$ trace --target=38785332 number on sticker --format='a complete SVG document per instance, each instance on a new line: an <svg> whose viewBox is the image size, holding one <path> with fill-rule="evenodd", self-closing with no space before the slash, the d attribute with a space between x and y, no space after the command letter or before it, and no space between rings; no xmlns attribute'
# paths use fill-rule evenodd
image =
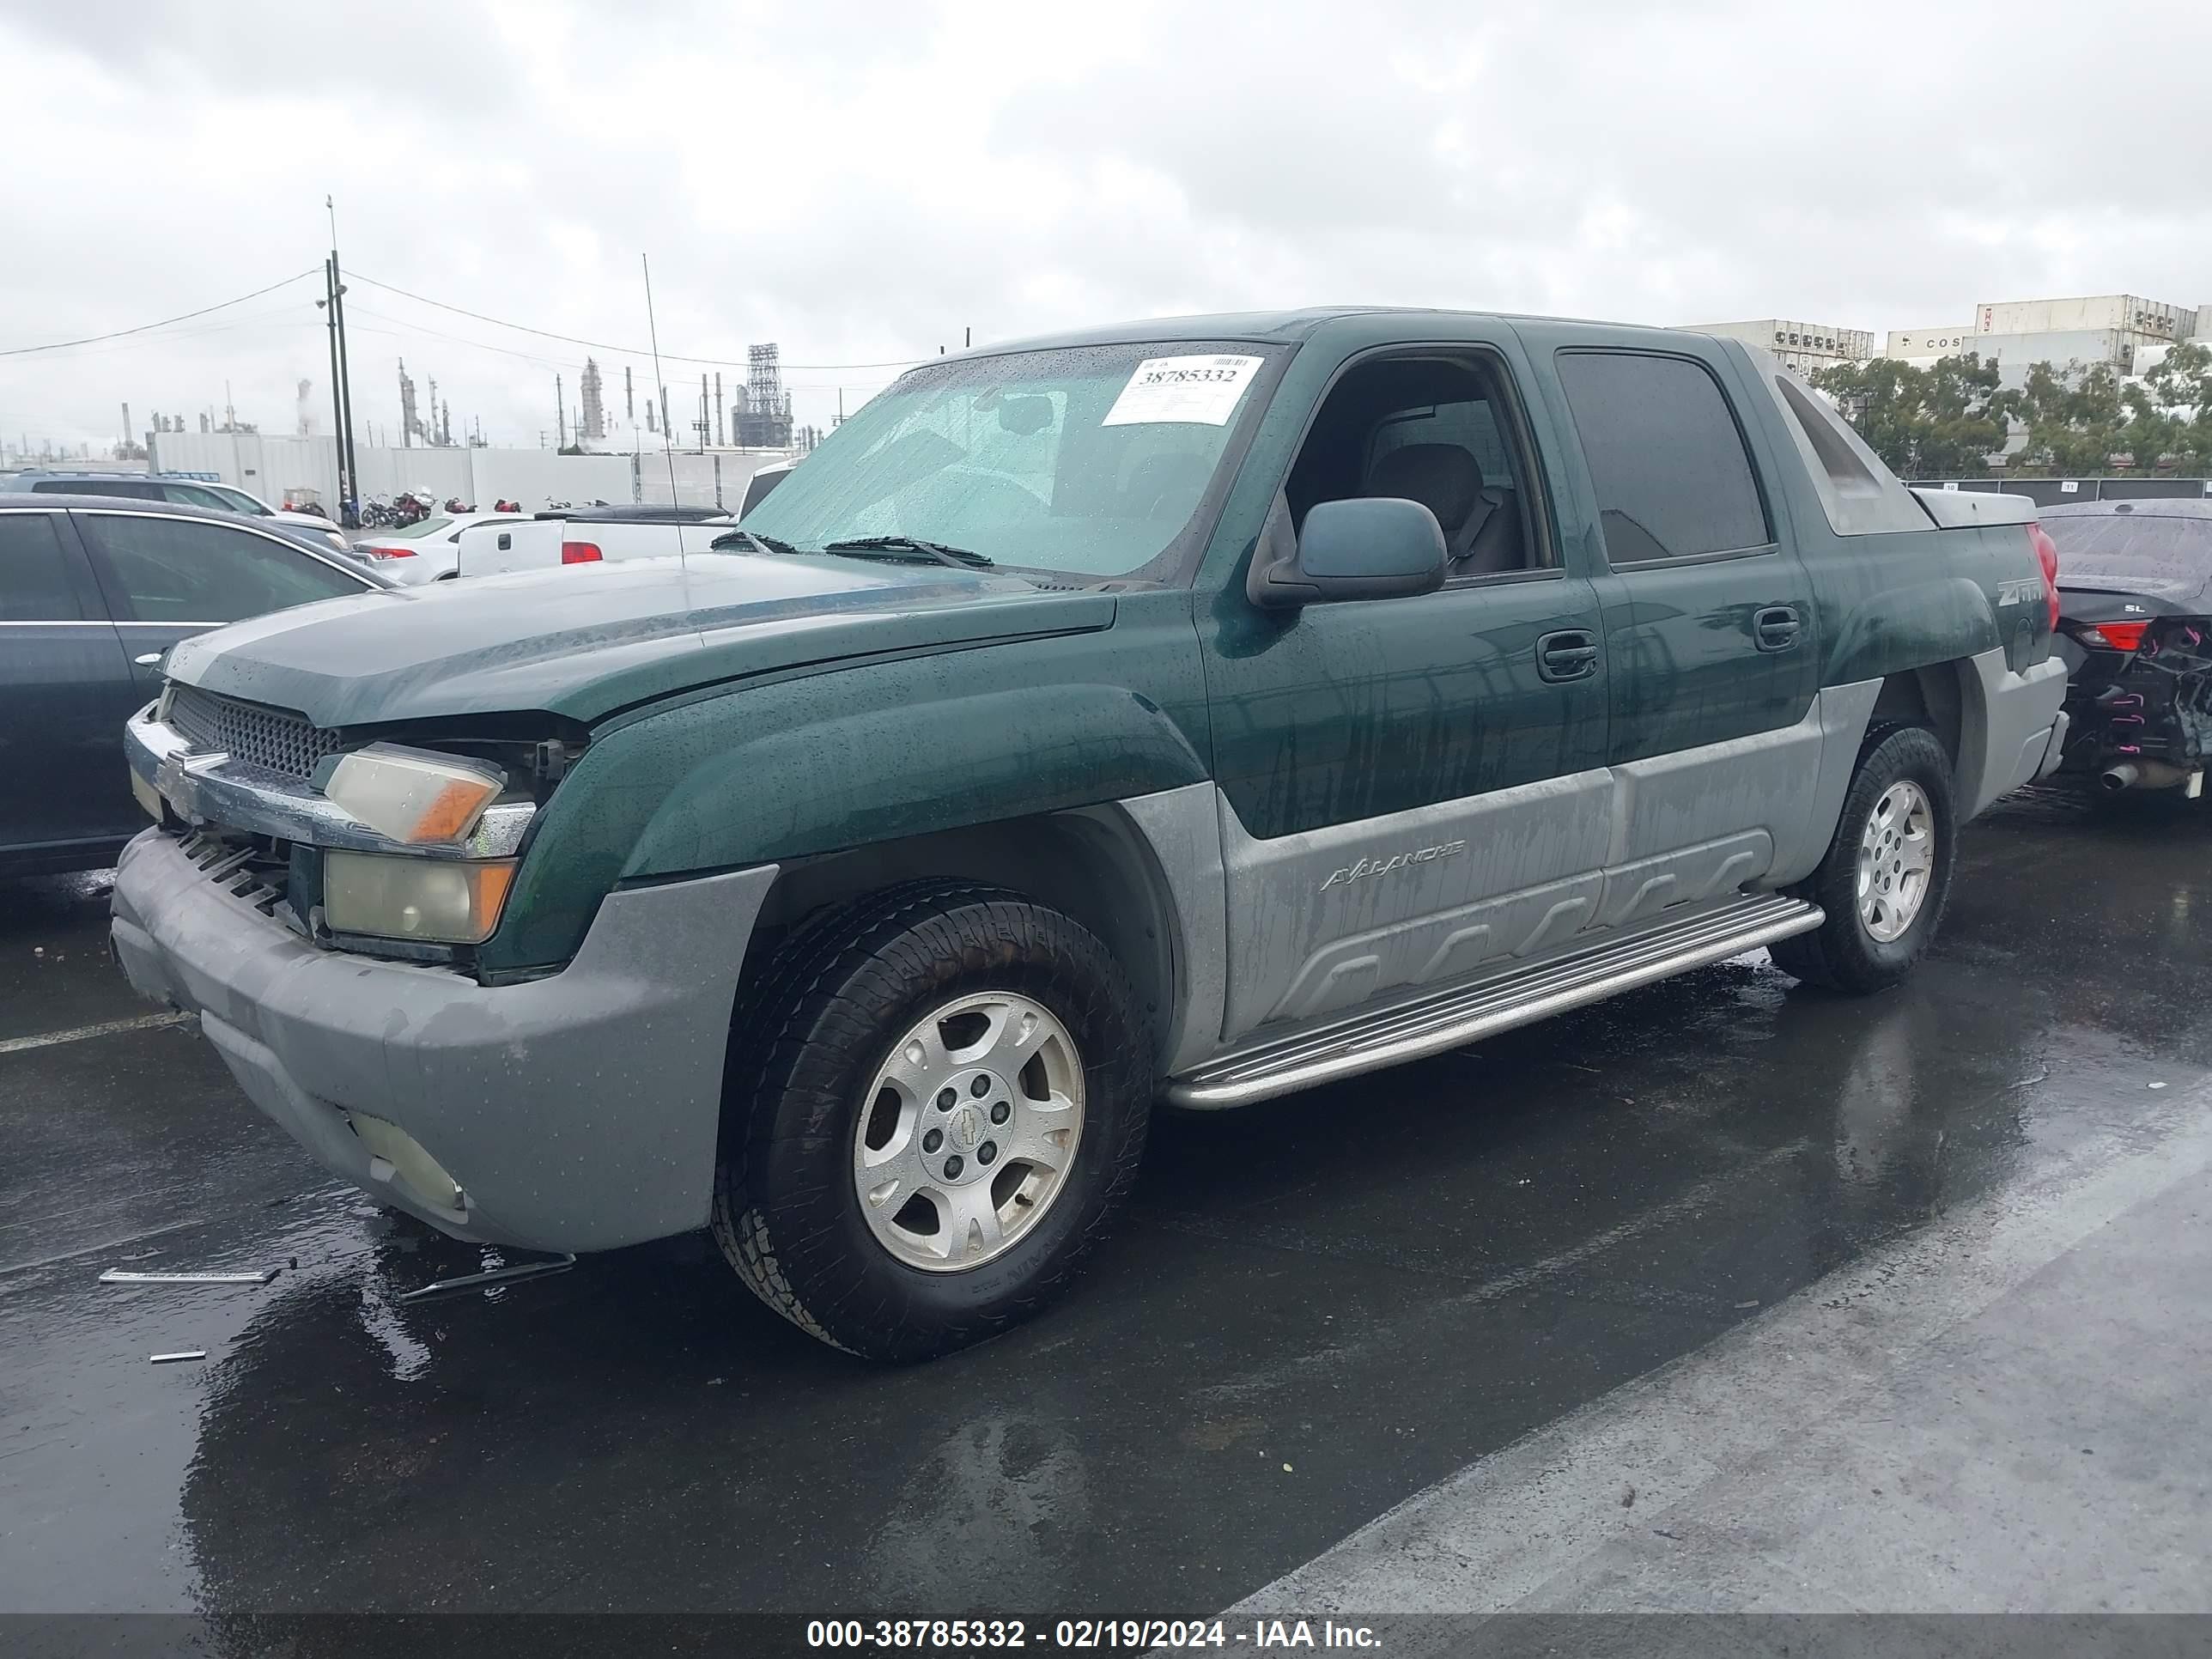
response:
<svg viewBox="0 0 2212 1659"><path fill-rule="evenodd" d="M1226 424L1263 361L1258 356L1242 355L1194 355L1147 359L1139 362L1102 422L1102 427L1162 423Z"/></svg>

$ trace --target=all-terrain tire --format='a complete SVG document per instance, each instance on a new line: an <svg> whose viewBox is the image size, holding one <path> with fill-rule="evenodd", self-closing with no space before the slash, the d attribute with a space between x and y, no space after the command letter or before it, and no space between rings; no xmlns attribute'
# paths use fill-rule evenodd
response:
<svg viewBox="0 0 2212 1659"><path fill-rule="evenodd" d="M1041 1310L1068 1285L1132 1187L1146 1140L1153 1085L1149 1035L1124 972L1098 938L1066 915L1004 889L938 880L890 890L802 929L780 952L757 994L745 1000L733 1037L711 1227L738 1277L770 1307L818 1340L865 1358L902 1362L931 1357L996 1335ZM1048 1010L1066 1029L1079 1057L1085 1107L1071 1161L1053 1200L1003 1253L969 1268L935 1271L900 1260L873 1232L854 1178L855 1138L872 1084L905 1032L946 1003L984 991L1016 994Z"/></svg>
<svg viewBox="0 0 2212 1659"><path fill-rule="evenodd" d="M1828 852L1816 872L1796 890L1799 896L1820 905L1826 917L1821 927L1769 946L1774 963L1795 978L1826 988L1862 995L1886 989L1904 980L1929 946L1940 925L1954 870L1956 824L1949 759L1934 735L1918 726L1889 726L1869 732ZM1900 781L1917 786L1928 805L1934 856L1924 893L1909 926L1893 939L1877 939L1862 913L1863 840L1877 805Z"/></svg>

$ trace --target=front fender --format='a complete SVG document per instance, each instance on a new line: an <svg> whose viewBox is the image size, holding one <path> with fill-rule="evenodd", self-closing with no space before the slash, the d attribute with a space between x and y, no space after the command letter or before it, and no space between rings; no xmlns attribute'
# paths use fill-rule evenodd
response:
<svg viewBox="0 0 2212 1659"><path fill-rule="evenodd" d="M1182 731L1133 690L1098 683L1000 689L926 702L852 709L762 732L700 761L677 783L643 830L621 873L624 881L799 857L1011 817L1112 801L1202 781L1206 765ZM730 714L754 732L766 711L750 699ZM857 684L814 689L850 694Z"/></svg>
<svg viewBox="0 0 2212 1659"><path fill-rule="evenodd" d="M1209 776L1204 689L1185 593L1157 593L1142 607L1123 601L1123 619L1106 631L855 665L746 684L635 716L599 736L541 813L501 929L479 956L492 974L557 965L574 953L603 896L613 888L851 848L938 830L1117 800L1196 783Z"/></svg>

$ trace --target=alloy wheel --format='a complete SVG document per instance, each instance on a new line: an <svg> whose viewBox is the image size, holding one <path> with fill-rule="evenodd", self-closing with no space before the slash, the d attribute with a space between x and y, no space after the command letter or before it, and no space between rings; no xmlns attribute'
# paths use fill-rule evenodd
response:
<svg viewBox="0 0 2212 1659"><path fill-rule="evenodd" d="M902 1262L933 1272L957 1272L978 1267L1008 1251L1033 1229L1063 1190L1081 1137L1085 1099L1082 1058L1064 1024L1038 1001L1012 992L987 991L951 1000L918 1021L894 1044L863 1101L854 1133L852 1171L860 1208L875 1238Z"/></svg>
<svg viewBox="0 0 2212 1659"><path fill-rule="evenodd" d="M1856 895L1861 921L1872 939L1883 943L1893 942L1911 927L1928 896L1935 866L1935 819L1928 797L1917 783L1902 779L1890 786L1876 801L1863 827L1857 861Z"/></svg>

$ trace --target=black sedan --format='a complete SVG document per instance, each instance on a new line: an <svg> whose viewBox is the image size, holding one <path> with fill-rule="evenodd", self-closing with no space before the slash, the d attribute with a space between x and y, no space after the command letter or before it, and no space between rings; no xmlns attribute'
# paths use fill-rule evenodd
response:
<svg viewBox="0 0 2212 1659"><path fill-rule="evenodd" d="M336 552L236 514L115 496L0 494L0 876L101 867L149 820L134 799L121 739L125 719L159 691L162 655L181 639L239 619L310 602L390 588L388 580Z"/></svg>
<svg viewBox="0 0 2212 1659"><path fill-rule="evenodd" d="M2039 518L2059 550L2061 618L2057 649L2069 668L2067 709L2072 722L2059 775L2107 793L2141 790L2179 790L2194 798L2203 793L2205 768L2212 759L2212 500L2176 499L2099 502L2045 509Z"/></svg>

